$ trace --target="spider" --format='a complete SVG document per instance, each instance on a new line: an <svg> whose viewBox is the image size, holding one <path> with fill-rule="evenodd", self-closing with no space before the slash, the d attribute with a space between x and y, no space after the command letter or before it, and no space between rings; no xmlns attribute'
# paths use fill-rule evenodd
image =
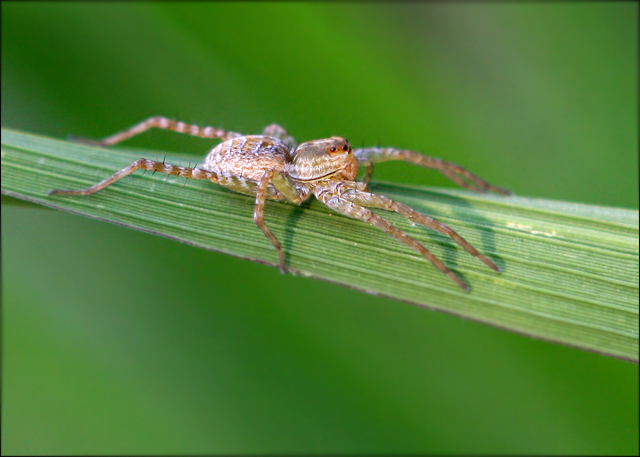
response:
<svg viewBox="0 0 640 457"><path fill-rule="evenodd" d="M281 244L264 222L265 200L284 200L299 205L313 194L321 202L336 212L368 223L382 230L417 251L464 290L468 292L470 288L423 245L367 208L377 208L398 213L413 221L450 237L469 253L497 272L501 272L500 268L449 227L398 202L369 192L368 184L374 169L374 163L392 160L400 160L438 170L459 185L477 192L491 191L506 195L511 194L507 190L493 186L467 170L455 164L407 150L374 147L353 150L346 138L336 136L298 144L278 123L267 126L261 135L246 135L212 127L202 127L155 116L100 141L78 140L101 146L112 146L154 127L205 138L220 138L224 141L212 149L201 164L193 168L177 166L142 158L104 180L86 189L70 190L54 189L48 194L69 195L90 195L141 169L194 179L206 179L241 193L255 196L254 221L274 246L278 254L279 268L285 274L287 270ZM360 166L366 167L362 181L355 181Z"/></svg>

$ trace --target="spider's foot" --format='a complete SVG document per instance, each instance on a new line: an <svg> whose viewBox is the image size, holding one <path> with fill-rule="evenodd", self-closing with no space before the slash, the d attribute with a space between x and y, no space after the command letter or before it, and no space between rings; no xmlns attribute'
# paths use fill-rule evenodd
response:
<svg viewBox="0 0 640 457"><path fill-rule="evenodd" d="M84 144L94 146L103 146L102 142L85 138L73 136L69 136L68 135L67 140L71 142L76 143Z"/></svg>
<svg viewBox="0 0 640 457"><path fill-rule="evenodd" d="M513 192L507 189L502 188L495 186L491 186L490 189L491 190L496 193L507 196L513 195Z"/></svg>
<svg viewBox="0 0 640 457"><path fill-rule="evenodd" d="M478 257L480 260L496 272L501 273L502 271L495 263L486 257L479 253Z"/></svg>
<svg viewBox="0 0 640 457"><path fill-rule="evenodd" d="M471 289L462 279L452 272L450 271L449 271L445 273L460 287L467 293L471 291Z"/></svg>

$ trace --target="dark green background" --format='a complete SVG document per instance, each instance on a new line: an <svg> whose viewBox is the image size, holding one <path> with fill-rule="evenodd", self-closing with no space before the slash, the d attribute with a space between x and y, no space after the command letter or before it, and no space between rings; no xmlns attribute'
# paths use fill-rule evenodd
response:
<svg viewBox="0 0 640 457"><path fill-rule="evenodd" d="M182 245L168 240L60 212L7 205L2 206L3 318L2 453L15 453L240 453L293 452L316 453L638 453L638 374L637 365L528 338L453 317L309 279L281 275L277 269ZM633 3L509 4L364 4L232 3L158 4L2 3L2 125L61 138L72 135L100 138L154 114L253 134L277 121L301 141L341 134L357 146L378 144L413 149L463 164L483 177L522 195L637 209L637 5ZM204 154L214 143L166 132L150 132L125 145ZM442 186L452 185L436 173L392 162L378 167L375 179Z"/></svg>

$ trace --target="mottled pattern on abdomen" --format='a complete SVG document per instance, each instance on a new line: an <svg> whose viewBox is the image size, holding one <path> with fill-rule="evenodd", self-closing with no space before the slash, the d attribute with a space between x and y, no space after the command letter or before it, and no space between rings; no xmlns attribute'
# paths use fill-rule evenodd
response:
<svg viewBox="0 0 640 457"><path fill-rule="evenodd" d="M287 151L287 146L283 141L276 138L258 135L235 138L225 141L214 148L206 157L204 163L197 167L223 175L231 175L258 182L266 170L272 169L281 173L284 171Z"/></svg>
<svg viewBox="0 0 640 457"><path fill-rule="evenodd" d="M287 146L283 141L277 138L260 135L253 135L230 139L216 146L206 157L204 163L199 165L198 168L213 172L218 176L218 183L235 191L246 194L255 195L258 182L266 171L272 169L280 173L284 172L287 150ZM268 187L267 198L272 199L281 199L282 195L270 184Z"/></svg>

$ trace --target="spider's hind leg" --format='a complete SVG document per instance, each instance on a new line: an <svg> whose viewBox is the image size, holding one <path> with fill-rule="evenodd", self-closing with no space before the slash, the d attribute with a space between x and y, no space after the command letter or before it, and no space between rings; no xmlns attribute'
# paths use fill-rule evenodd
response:
<svg viewBox="0 0 640 457"><path fill-rule="evenodd" d="M141 158L132 163L128 166L104 180L88 188L84 189L71 190L61 189L51 190L48 194L69 195L90 195L108 186L140 169L151 171L164 173L168 175L176 175L191 179L208 179L217 183L217 176L215 173L197 168L183 167L168 164L147 159Z"/></svg>
<svg viewBox="0 0 640 457"><path fill-rule="evenodd" d="M240 133L225 130L209 126L203 127L172 120L168 118L160 116L153 116L125 130L98 141L74 137L69 138L75 141L102 146L108 146L116 144L142 133L152 128L158 128L173 131L203 138L220 138L226 140L240 136Z"/></svg>

